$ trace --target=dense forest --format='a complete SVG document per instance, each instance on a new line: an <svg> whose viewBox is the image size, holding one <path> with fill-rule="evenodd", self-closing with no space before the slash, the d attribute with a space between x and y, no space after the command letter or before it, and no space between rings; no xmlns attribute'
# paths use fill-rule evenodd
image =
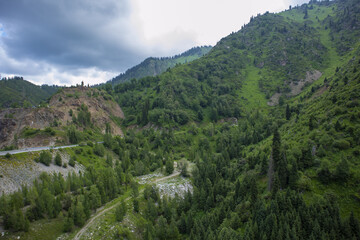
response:
<svg viewBox="0 0 360 240"><path fill-rule="evenodd" d="M0 80L0 107L22 107L29 108L27 107L38 106L41 102L45 103L54 93L56 93L59 87L55 86L50 86L46 85L38 86L29 82L25 80L21 77L15 77L11 78L4 78Z"/></svg>
<svg viewBox="0 0 360 240"><path fill-rule="evenodd" d="M102 237L127 239L360 239L360 169L359 165L360 125L360 2L356 0L333 1L313 1L277 14L267 13L254 17L237 32L225 37L206 55L187 64L176 66L157 76L136 79L113 86L109 83L99 87L123 108L126 118L119 121L125 133L123 138L112 134L111 128L107 127L101 143L87 143L67 151L71 156L71 164L82 164L86 168L83 172L67 176L43 174L32 186L10 195L0 197L0 211L6 228L15 231L28 231L30 225L41 219L60 219L61 232L78 231L98 208L114 199L120 202L104 225L116 224L116 233L110 235L110 229L104 230ZM179 164L182 177L191 179L193 190L173 198L162 196L156 185L140 186L135 177L160 171L166 175L173 174L175 161ZM80 142L75 135L92 127L86 106L82 106L74 122L72 130L67 132L69 140L75 136L73 143ZM43 152L34 160L45 163L63 164L57 153L49 154ZM269 103L275 96L279 97L274 105ZM188 168L183 162L193 163L193 168ZM316 78L308 77L315 72L320 72Z"/></svg>

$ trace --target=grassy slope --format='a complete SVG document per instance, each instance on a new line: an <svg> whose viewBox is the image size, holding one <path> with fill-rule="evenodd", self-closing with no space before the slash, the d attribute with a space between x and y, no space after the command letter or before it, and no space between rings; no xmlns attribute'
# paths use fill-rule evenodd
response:
<svg viewBox="0 0 360 240"><path fill-rule="evenodd" d="M35 222L30 225L30 227L29 232L23 232L11 233L7 234L3 237L1 239L9 240L12 239L20 239L31 240L35 239L40 240L50 240L55 239L55 236L59 236L62 234L63 230L63 218L59 217L55 219L42 219Z"/></svg>
<svg viewBox="0 0 360 240"><path fill-rule="evenodd" d="M246 80L242 87L240 95L242 99L245 98L246 100L244 104L243 104L248 111L250 111L255 108L260 109L266 109L268 108L267 103L267 99L266 101L265 95L259 88L259 80L261 76L259 73L259 69L255 68L253 65L249 65L246 69L247 71Z"/></svg>

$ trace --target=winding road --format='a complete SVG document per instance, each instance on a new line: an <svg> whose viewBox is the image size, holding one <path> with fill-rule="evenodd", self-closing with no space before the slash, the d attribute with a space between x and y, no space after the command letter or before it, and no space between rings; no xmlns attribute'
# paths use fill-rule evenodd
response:
<svg viewBox="0 0 360 240"><path fill-rule="evenodd" d="M10 154L16 154L20 153L33 152L47 150L54 149L69 148L78 146L78 144L75 145L59 146L41 147L39 147L27 148L14 150L6 151L0 151L0 156L3 156L9 153Z"/></svg>
<svg viewBox="0 0 360 240"><path fill-rule="evenodd" d="M95 215L93 215L90 219L79 231L74 237L73 240L79 240L92 224L96 219L102 216L106 213L111 210L117 206L122 202L120 200L119 202L108 208L104 208L104 206L98 209L98 210ZM180 172L174 172L174 173L168 176L167 176L153 180L152 183L157 183L166 180L170 178L176 177L180 175ZM128 201L132 198L130 197L129 197L124 200L127 201ZM142 190L144 189L140 190L140 193L144 191ZM116 200L115 198L113 201Z"/></svg>
<svg viewBox="0 0 360 240"><path fill-rule="evenodd" d="M32 152L48 150L55 149L70 148L79 146L79 144L75 144L75 145L56 146L39 147L27 148L14 150L6 151L0 151L0 156L3 156L9 153L10 154L16 154L21 153ZM99 142L96 143L103 143L103 141Z"/></svg>

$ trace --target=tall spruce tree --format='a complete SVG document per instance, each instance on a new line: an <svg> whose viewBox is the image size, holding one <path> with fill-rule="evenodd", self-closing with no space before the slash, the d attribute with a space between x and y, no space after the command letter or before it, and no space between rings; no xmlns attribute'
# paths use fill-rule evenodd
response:
<svg viewBox="0 0 360 240"><path fill-rule="evenodd" d="M281 162L281 149L280 151L281 146L281 142L280 135L277 127L274 132L273 138L272 149L272 154L275 170L276 171L278 171L280 160Z"/></svg>
<svg viewBox="0 0 360 240"><path fill-rule="evenodd" d="M290 120L291 116L291 111L289 106L287 103L286 108L286 120Z"/></svg>
<svg viewBox="0 0 360 240"><path fill-rule="evenodd" d="M275 172L278 176L280 185L281 188L285 188L287 185L288 179L288 175L287 162L285 156L282 156L281 151L281 140L278 128L276 128L274 132L273 138L272 149L272 153L274 166Z"/></svg>

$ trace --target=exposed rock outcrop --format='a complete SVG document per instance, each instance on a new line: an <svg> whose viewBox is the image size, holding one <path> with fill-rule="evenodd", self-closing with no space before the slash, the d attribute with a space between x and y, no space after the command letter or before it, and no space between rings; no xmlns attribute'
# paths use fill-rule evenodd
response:
<svg viewBox="0 0 360 240"><path fill-rule="evenodd" d="M119 105L115 102L106 93L92 88L79 87L75 88L64 88L56 94L50 99L48 107L24 109L20 108L14 109L5 109L0 111L0 148L7 146L14 145L19 148L55 145L56 141L65 143L68 140L63 136L53 136L50 134L35 134L30 137L24 137L22 134L25 128L38 129L42 130L48 127L52 127L59 130L63 130L62 127L72 123L72 116L69 115L70 109L75 116L79 111L80 106L83 104L87 106L91 116L91 122L94 127L105 133L106 122L110 124L113 135L123 135L122 130L113 119L123 119L124 115ZM80 126L78 130L82 130Z"/></svg>

